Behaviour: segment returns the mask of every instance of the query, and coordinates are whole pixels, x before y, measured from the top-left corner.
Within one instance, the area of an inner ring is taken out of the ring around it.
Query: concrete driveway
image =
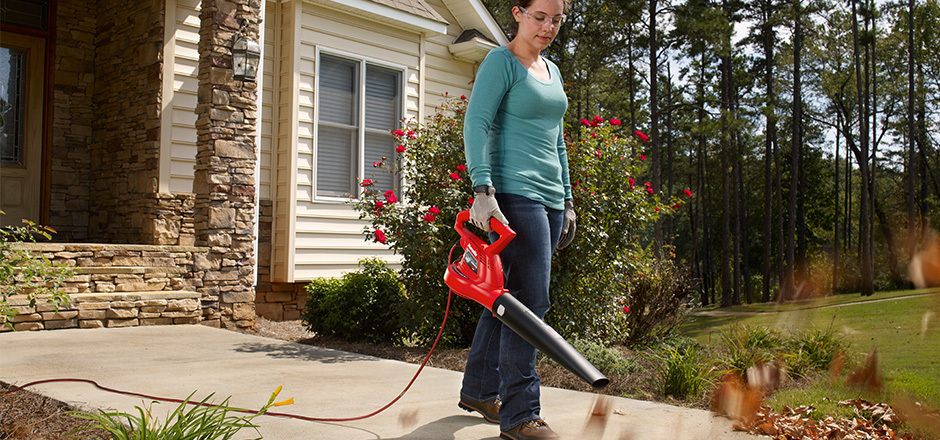
[[[231,395],[231,406],[256,409],[264,405],[277,386],[283,387],[279,400],[293,397],[295,404],[273,409],[280,412],[319,418],[337,418],[363,415],[378,409],[399,394],[417,369],[417,365],[195,325],[15,332],[0,333],[0,380],[14,386],[45,379],[64,378],[91,379],[106,387],[157,396],[182,399],[195,391],[197,401],[214,392],[216,403]],[[336,423],[314,422],[266,416],[255,420],[265,439],[498,439],[499,427],[456,407],[462,373],[427,367],[401,401],[379,415],[361,421]],[[732,421],[709,412],[623,398],[610,398],[606,422],[588,423],[597,394],[542,387],[542,417],[565,439],[672,440],[738,439],[749,440],[760,438],[731,430]],[[145,399],[104,392],[88,384],[63,382],[40,385],[31,390],[86,409],[107,408],[134,413],[134,406],[147,406]],[[154,414],[163,419],[176,403],[154,404]],[[244,430],[244,438],[258,437],[254,431]]]

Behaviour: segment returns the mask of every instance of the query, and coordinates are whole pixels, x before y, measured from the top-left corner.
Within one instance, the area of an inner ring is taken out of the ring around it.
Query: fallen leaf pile
[[[773,440],[911,440],[916,438],[909,434],[898,434],[886,424],[897,421],[899,417],[890,405],[883,403],[871,403],[861,399],[853,399],[839,402],[840,405],[855,406],[855,416],[851,419],[843,418],[837,419],[830,417],[817,422],[808,417],[815,409],[811,406],[802,406],[795,408],[784,407],[783,413],[777,413],[770,407],[762,406],[757,414],[757,421],[749,426],[735,425],[736,429],[744,430],[754,434],[770,436]]]

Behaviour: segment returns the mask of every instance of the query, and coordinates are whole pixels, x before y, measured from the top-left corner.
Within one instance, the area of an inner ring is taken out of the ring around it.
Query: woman
[[[492,216],[513,228],[518,235],[501,253],[506,289],[541,319],[548,310],[551,257],[554,249],[564,247],[574,239],[575,220],[563,133],[563,117],[567,108],[567,100],[558,68],[540,55],[554,39],[564,21],[566,5],[563,0],[517,0],[513,9],[513,38],[506,46],[493,49],[480,65],[469,102],[464,126],[465,152],[475,195],[471,211],[471,222],[488,232],[492,241],[497,238],[488,224]],[[539,378],[535,370],[536,349],[484,309],[475,332],[463,381],[459,406],[468,411],[478,411],[488,421],[500,424],[501,437],[515,440],[558,438],[540,417]]]

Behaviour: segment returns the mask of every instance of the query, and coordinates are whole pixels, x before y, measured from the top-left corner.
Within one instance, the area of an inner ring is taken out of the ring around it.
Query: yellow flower
[[[273,406],[281,406],[290,405],[294,403],[294,402],[293,398],[289,398],[289,399],[279,402],[274,403]]]

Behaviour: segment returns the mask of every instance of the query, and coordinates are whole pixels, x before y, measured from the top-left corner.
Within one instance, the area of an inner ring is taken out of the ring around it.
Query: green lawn
[[[849,361],[861,362],[872,349],[877,349],[885,385],[883,395],[873,397],[822,379],[808,389],[782,391],[772,399],[787,405],[812,404],[825,406],[824,398],[835,400],[851,397],[894,399],[901,394],[912,396],[932,409],[940,408],[940,288],[911,291],[880,292],[871,297],[862,297],[856,294],[844,295],[786,304],[760,304],[722,309],[707,308],[702,310],[719,316],[694,316],[680,329],[680,333],[707,345],[715,345],[720,341],[719,334],[733,324],[755,326],[760,325],[786,333],[813,327],[824,329],[830,326],[850,344]]]

